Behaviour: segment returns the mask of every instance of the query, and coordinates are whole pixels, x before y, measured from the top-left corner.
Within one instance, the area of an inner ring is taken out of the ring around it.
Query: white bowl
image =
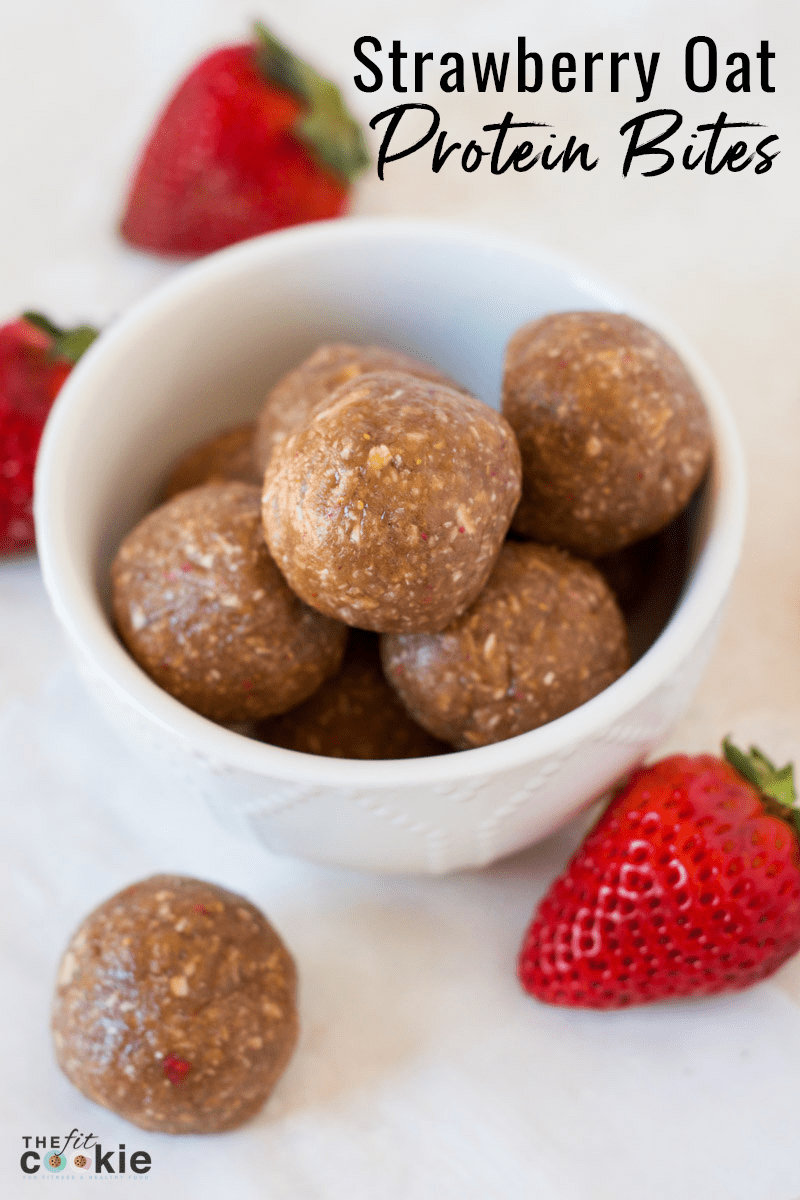
[[[111,327],[78,365],[64,388],[45,431],[36,479],[37,539],[46,587],[91,689],[128,737],[177,768],[184,786],[203,796],[220,817],[279,852],[366,869],[437,873],[488,863],[542,837],[587,805],[654,748],[687,705],[710,653],[740,551],[744,517],[744,468],[732,419],[717,385],[682,337],[637,304],[586,278],[579,270],[528,246],[470,229],[401,220],[355,219],[307,226],[243,243],[186,268]],[[367,762],[320,758],[262,744],[205,720],[159,689],[131,659],[113,632],[108,605],[108,566],[122,537],[152,505],[167,467],[177,454],[209,433],[254,415],[270,383],[323,341],[348,340],[388,344],[429,360],[497,406],[505,343],[517,326],[550,310],[623,310],[660,329],[686,361],[705,397],[715,432],[714,464],[693,524],[689,578],[674,613],[656,642],[622,678],[582,707],[541,728],[501,743],[430,759]]]

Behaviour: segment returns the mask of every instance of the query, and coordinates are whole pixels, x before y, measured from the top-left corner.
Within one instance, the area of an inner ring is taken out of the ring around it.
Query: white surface
[[[147,1182],[113,1180],[116,1195],[171,1197],[367,1198],[488,1197],[623,1200],[798,1200],[800,1187],[795,1114],[800,1104],[800,966],[795,960],[772,982],[730,1000],[603,1015],[544,1010],[519,993],[511,971],[519,939],[537,896],[563,863],[576,831],[482,873],[435,881],[385,880],[317,869],[270,857],[222,834],[203,810],[177,803],[166,780],[129,756],[91,705],[70,667],[33,562],[0,564],[0,789],[4,810],[1,1188],[15,1200],[39,1185],[17,1169],[21,1135],[93,1129],[107,1145],[151,1148],[155,1165]],[[622,181],[612,168],[580,177],[431,174],[424,159],[411,158],[360,188],[357,210],[463,219],[551,244],[666,312],[701,350],[733,402],[750,464],[751,503],[746,552],[719,647],[693,707],[668,745],[707,750],[730,728],[781,756],[800,752],[798,486],[800,416],[796,319],[798,154],[798,11],[794,0],[623,0],[485,4],[480,0],[349,0],[343,7],[305,0],[283,10],[273,1],[260,10],[318,63],[348,79],[356,36],[402,37],[411,49],[504,49],[522,32],[543,49],[660,49],[665,63],[652,100],[682,109],[688,121],[713,119],[722,107],[780,133],[783,153],[769,175]],[[247,893],[271,914],[298,957],[302,981],[303,1042],[273,1101],[258,1121],[234,1136],[185,1142],[140,1135],[81,1099],[55,1071],[46,1035],[49,983],[64,940],[89,907],[132,879],[163,868],[198,873]],[[80,0],[7,0],[0,14],[0,94],[3,116],[2,311],[9,315],[37,303],[59,318],[106,320],[178,268],[127,251],[111,233],[125,173],[153,110],[184,65],[219,40],[236,39],[253,10],[236,0]],[[696,33],[711,33],[725,51],[753,48],[766,36],[777,53],[774,96],[689,96],[678,78],[683,42]],[[632,95],[599,91],[508,105],[577,132],[615,154],[616,129],[636,109]],[[503,106],[469,93],[441,104],[444,125],[470,137]],[[394,101],[385,92],[353,98],[365,119]]]
[[[135,665],[114,635],[104,603],[110,562],[121,538],[149,508],[171,460],[210,432],[242,421],[280,373],[322,341],[362,340],[398,347],[448,370],[485,401],[497,405],[506,340],[521,323],[555,309],[619,307],[654,324],[652,316],[523,244],[438,223],[354,219],[311,226],[248,242],[191,268],[138,305],[97,343],[68,380],[41,444],[36,481],[36,528],[44,582],[88,682],[102,706],[142,753],[156,755],[176,772],[175,789],[203,797],[231,827],[253,834],[272,849],[329,864],[380,870],[435,873],[487,864],[542,837],[579,812],[654,748],[685,710],[708,660],[740,551],[744,517],[743,457],[727,406],[709,372],[677,335],[669,335],[705,394],[714,433],[714,465],[691,537],[695,553],[685,594],[658,642],[618,681],[576,711],[513,740],[463,753],[404,763],[332,761],[284,751],[214,726],[165,694]]]

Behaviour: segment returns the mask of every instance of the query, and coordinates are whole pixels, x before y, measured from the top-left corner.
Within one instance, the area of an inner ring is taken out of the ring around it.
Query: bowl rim
[[[244,241],[191,264],[130,307],[101,336],[68,377],[45,428],[37,462],[34,505],[38,549],[45,586],[58,617],[76,647],[111,691],[148,721],[182,741],[195,756],[219,769],[243,770],[255,776],[342,787],[383,789],[403,785],[443,785],[535,762],[597,737],[669,677],[721,610],[739,560],[745,525],[746,485],[744,458],[734,421],[721,389],[707,366],[680,331],[645,304],[591,274],[573,260],[531,242],[464,223],[389,217],[356,217],[306,225]],[[257,262],[263,267],[312,252],[321,244],[379,239],[469,243],[471,249],[503,252],[561,272],[611,310],[627,312],[659,331],[683,358],[701,390],[713,425],[715,492],[707,537],[688,585],[664,630],[642,657],[625,674],[594,698],[554,721],[504,741],[436,757],[396,760],[356,760],[327,758],[271,746],[225,728],[192,711],[158,687],[132,659],[117,638],[102,607],[93,577],[83,578],[70,554],[64,498],[70,441],[92,407],[92,379],[150,323]]]

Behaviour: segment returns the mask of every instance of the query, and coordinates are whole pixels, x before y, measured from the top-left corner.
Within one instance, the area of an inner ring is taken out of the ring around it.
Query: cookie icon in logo
[[[72,1163],[73,1167],[83,1170],[87,1170],[90,1169],[91,1161],[88,1156],[82,1153],[79,1153],[73,1156]]]
[[[44,1158],[44,1164],[47,1169],[52,1172],[59,1172],[65,1169],[67,1160],[65,1155],[54,1152]]]

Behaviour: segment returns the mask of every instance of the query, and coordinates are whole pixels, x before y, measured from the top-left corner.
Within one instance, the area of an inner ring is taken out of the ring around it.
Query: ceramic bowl
[[[316,224],[248,241],[182,270],[108,329],[72,373],[48,422],[39,457],[35,502],[38,545],[46,586],[84,675],[104,710],[140,749],[177,769],[177,784],[203,796],[222,820],[278,852],[370,870],[433,873],[486,864],[544,836],[586,806],[653,750],[688,704],[710,654],[740,552],[744,515],[744,470],[735,428],[719,387],[683,337],[645,309],[545,252],[477,230],[405,220],[355,219]],[[131,659],[114,633],[109,614],[109,565],[122,537],[154,503],[171,460],[200,438],[255,415],[269,385],[323,341],[342,340],[386,344],[429,360],[497,407],[505,342],[520,324],[552,310],[624,310],[660,330],[682,355],[703,393],[713,424],[715,447],[712,471],[682,528],[683,566],[676,590],[674,564],[657,584],[671,599],[652,643],[623,677],[580,708],[538,729],[497,744],[429,759],[363,762],[309,756],[259,743],[198,716],[158,688]]]

